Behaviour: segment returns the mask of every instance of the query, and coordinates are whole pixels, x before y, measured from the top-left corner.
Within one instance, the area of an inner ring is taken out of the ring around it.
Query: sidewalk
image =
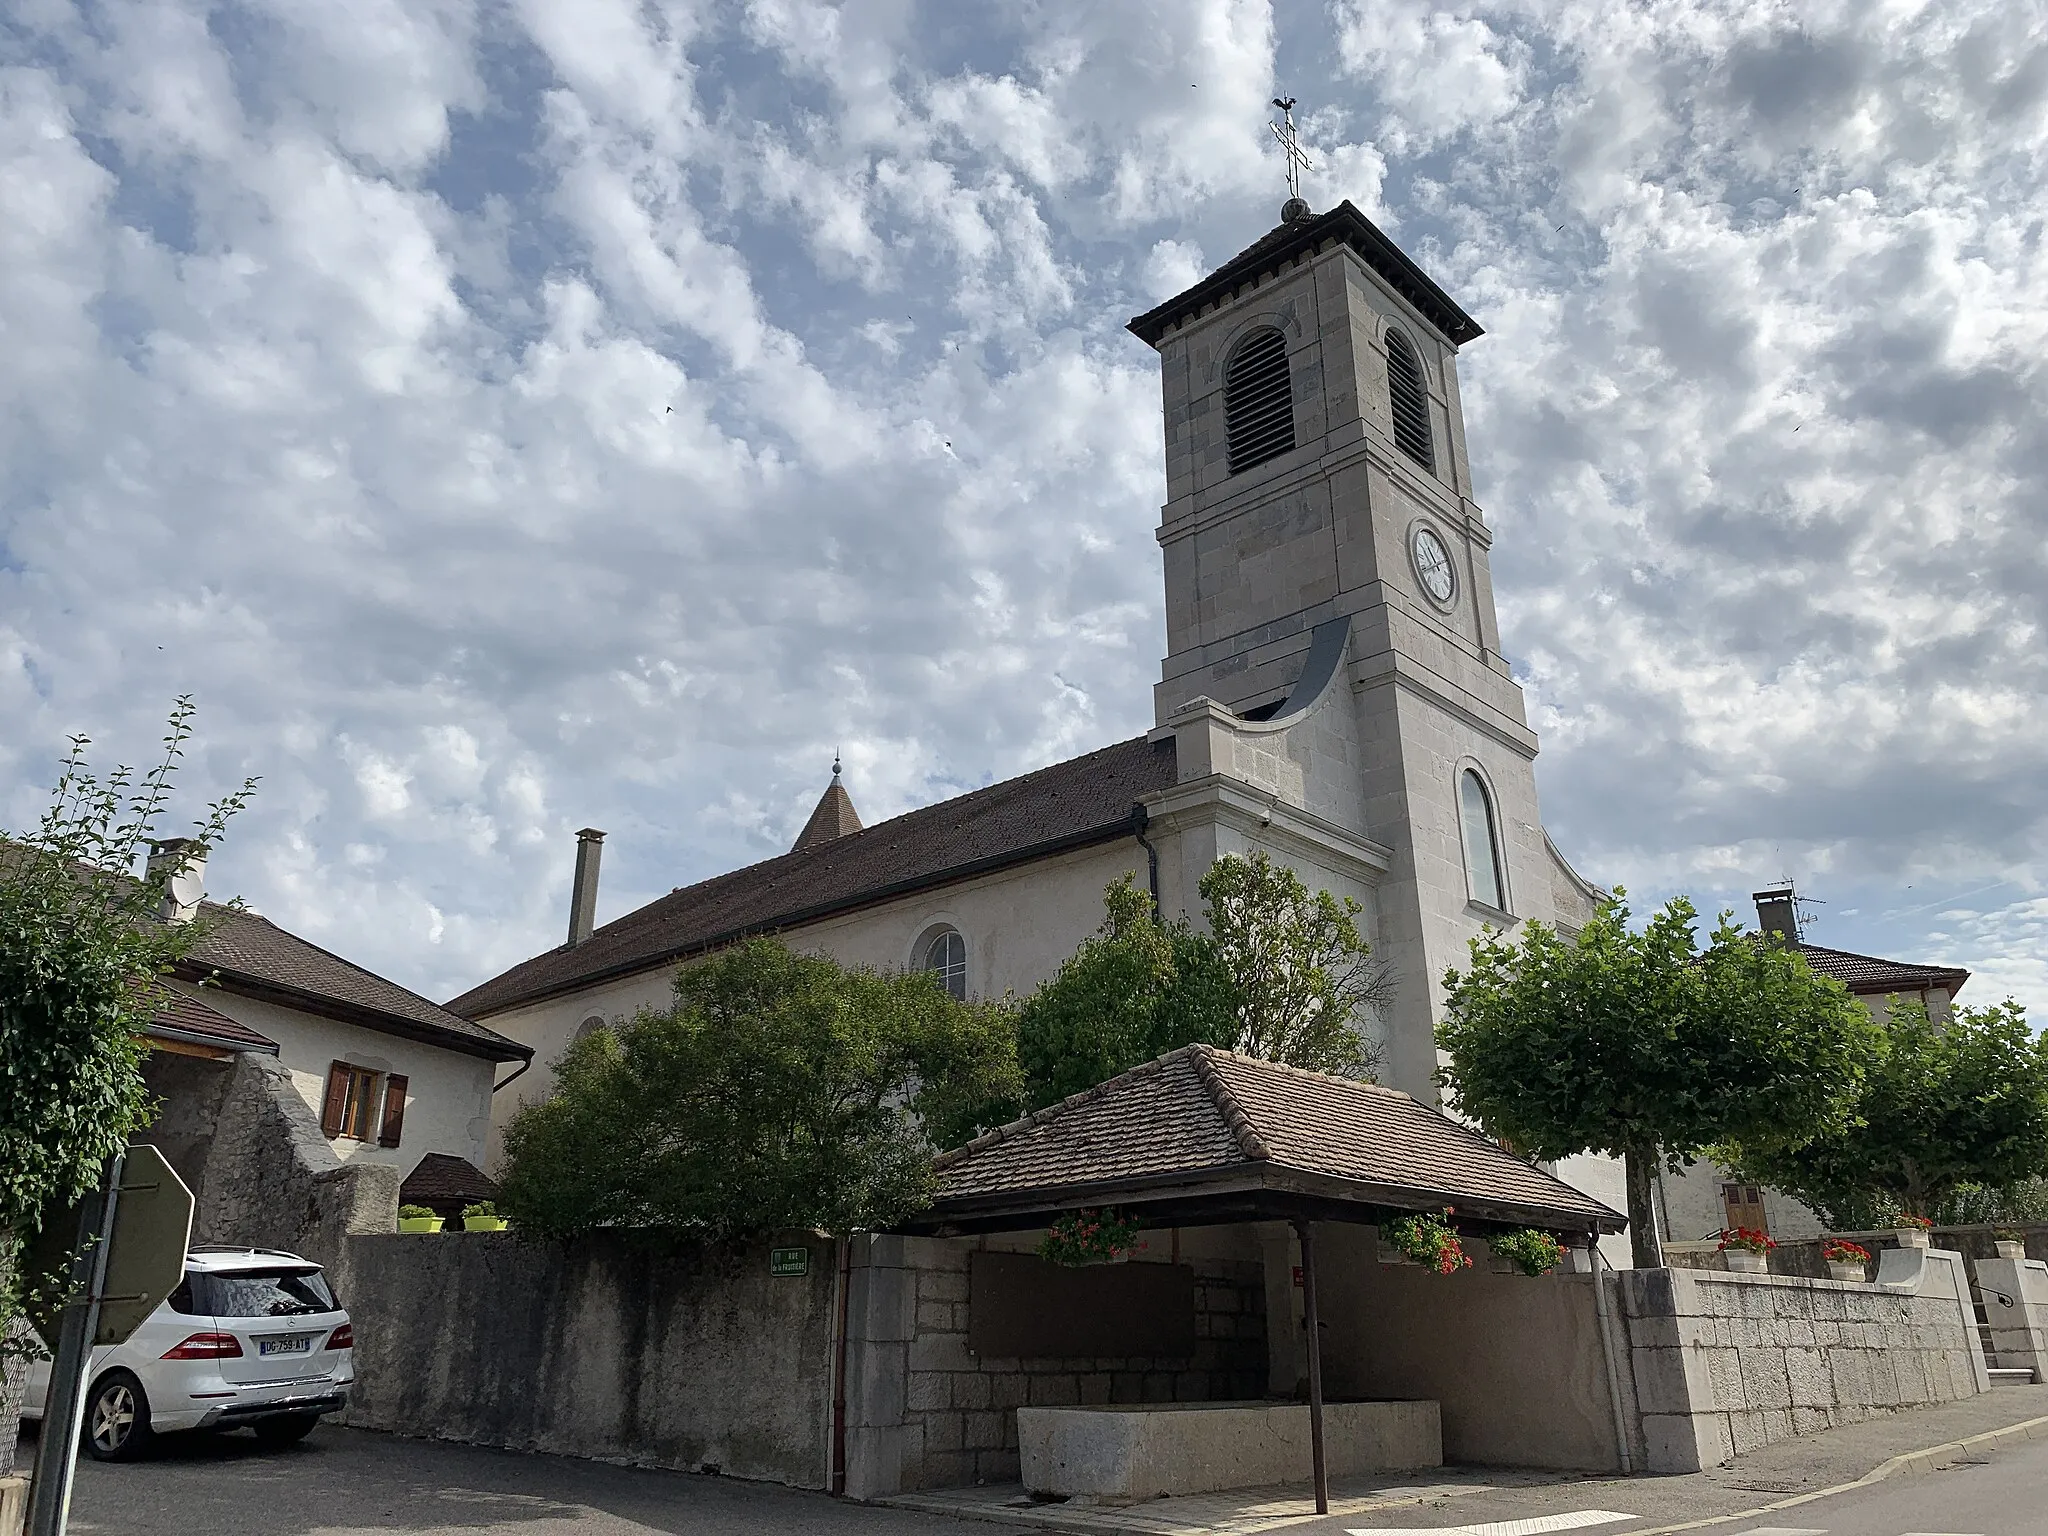
[[[1888,1475],[1905,1476],[1986,1452],[1955,1452],[1954,1444],[2048,1417],[2048,1387],[2005,1387],[1963,1401],[1905,1412],[1767,1446],[1718,1469],[1687,1475],[1627,1478],[1458,1467],[1397,1478],[1339,1480],[1332,1484],[1330,1528],[1424,1527],[1526,1519],[1595,1507],[1659,1521],[1658,1531],[1761,1512],[1785,1500],[1856,1482],[1899,1458],[1935,1453],[1888,1469]],[[1017,1484],[906,1494],[880,1501],[896,1508],[1092,1536],[1240,1536],[1319,1522],[1304,1485],[1159,1499],[1128,1507],[1034,1504]],[[2024,1433],[2030,1438],[2048,1438],[2048,1421]]]

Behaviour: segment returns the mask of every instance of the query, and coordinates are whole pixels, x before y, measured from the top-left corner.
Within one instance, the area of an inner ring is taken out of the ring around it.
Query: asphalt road
[[[991,1529],[948,1519],[856,1505],[817,1494],[708,1476],[644,1470],[564,1457],[519,1454],[322,1425],[303,1444],[281,1452],[262,1452],[249,1434],[167,1437],[148,1459],[116,1465],[81,1460],[74,1491],[71,1531],[78,1536],[541,1536],[626,1536],[687,1532],[697,1536],[965,1536]],[[34,1442],[22,1440],[21,1460],[32,1460]]]

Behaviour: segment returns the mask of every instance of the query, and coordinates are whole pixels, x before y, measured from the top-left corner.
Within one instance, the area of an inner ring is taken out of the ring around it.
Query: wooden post
[[[1329,1512],[1327,1475],[1324,1438],[1321,1348],[1311,1222],[1301,1220],[1294,1223],[1301,1250],[1308,1377],[1311,1442],[1314,1486],[1317,1515],[1325,1515]]]

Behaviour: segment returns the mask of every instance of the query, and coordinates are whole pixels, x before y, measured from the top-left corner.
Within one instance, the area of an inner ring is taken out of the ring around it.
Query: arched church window
[[[606,1027],[606,1021],[602,1016],[592,1015],[581,1021],[575,1033],[574,1039],[579,1042]]]
[[[1507,910],[1501,869],[1496,821],[1490,795],[1478,773],[1468,767],[1460,772],[1459,810],[1471,900],[1500,911]]]
[[[1295,445],[1291,382],[1284,339],[1278,329],[1262,328],[1251,333],[1238,345],[1225,372],[1224,397],[1230,473],[1235,474],[1291,450]]]
[[[1390,404],[1396,445],[1425,469],[1434,472],[1433,448],[1429,417],[1427,388],[1421,363],[1412,343],[1401,331],[1390,328],[1386,333]]]
[[[944,990],[955,999],[964,1000],[966,996],[966,947],[963,935],[950,928],[938,930],[926,943],[920,960],[921,968],[935,974]]]

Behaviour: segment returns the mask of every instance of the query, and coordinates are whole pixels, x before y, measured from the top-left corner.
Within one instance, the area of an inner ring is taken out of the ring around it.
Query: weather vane
[[[1283,111],[1283,122],[1268,124],[1283,149],[1286,158],[1290,202],[1301,202],[1300,175],[1303,170],[1314,170],[1314,166],[1300,147],[1296,127],[1292,113],[1296,102],[1295,98],[1274,98],[1271,104]]]

